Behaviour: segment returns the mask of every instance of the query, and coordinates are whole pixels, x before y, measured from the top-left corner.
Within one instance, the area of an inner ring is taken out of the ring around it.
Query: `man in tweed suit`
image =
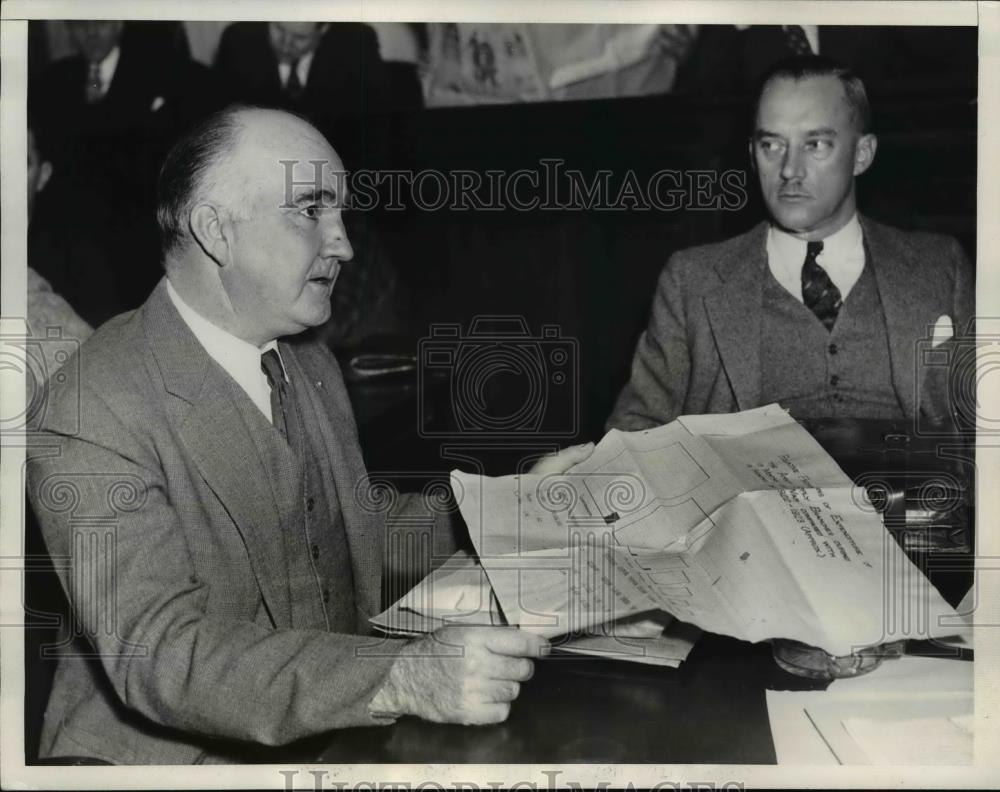
[[[918,341],[950,345],[939,350],[946,356],[955,347],[955,334],[967,331],[974,311],[973,273],[956,240],[943,236],[894,230],[856,213],[855,178],[872,166],[878,141],[869,131],[870,113],[864,86],[854,74],[830,60],[812,56],[781,62],[764,78],[758,99],[750,151],[770,218],[740,237],[675,253],[660,277],[648,326],[637,344],[629,381],[619,396],[607,426],[636,431],[669,422],[679,415],[737,411],[777,401],[801,419],[834,417],[950,421],[953,407],[949,402],[947,366],[921,365]]]
[[[342,163],[318,130],[296,117],[274,109],[236,108],[213,115],[174,148],[161,170],[158,201],[166,276],[142,307],[104,324],[79,351],[80,388],[52,390],[40,440],[29,453],[29,492],[52,556],[69,560],[60,573],[76,618],[77,643],[60,661],[46,714],[40,756],[82,756],[122,764],[218,762],[274,758],[263,749],[336,728],[389,723],[404,713],[446,722],[482,723],[502,721],[545,641],[512,628],[450,628],[411,642],[367,636],[368,618],[378,612],[386,516],[363,508],[364,467],[342,378],[331,353],[304,332],[328,319],[331,290],[342,262],[353,257],[340,215]],[[567,467],[588,452],[577,449],[539,463],[550,473]],[[288,179],[282,162],[295,164]]]

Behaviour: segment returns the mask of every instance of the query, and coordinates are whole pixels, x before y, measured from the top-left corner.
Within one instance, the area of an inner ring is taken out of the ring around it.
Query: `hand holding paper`
[[[548,642],[541,638],[511,627],[479,627],[447,626],[406,645],[392,667],[385,683],[372,701],[372,710],[397,715],[411,714],[432,721],[471,725],[501,722],[507,718],[510,704],[520,692],[520,683],[532,677],[533,669],[532,658],[546,651]]]

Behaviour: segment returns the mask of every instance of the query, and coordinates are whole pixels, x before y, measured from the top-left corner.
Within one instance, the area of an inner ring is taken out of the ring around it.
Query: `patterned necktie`
[[[100,64],[97,62],[91,62],[88,66],[88,71],[86,87],[86,99],[87,103],[92,104],[100,100],[103,96],[103,89],[100,71]]]
[[[291,67],[288,79],[285,88],[290,98],[294,101],[298,101],[302,95],[303,89],[303,85],[299,78],[298,71],[299,60],[296,60],[291,63]]]
[[[272,418],[272,423],[286,441],[288,440],[286,414],[286,406],[290,395],[287,390],[288,384],[285,379],[279,356],[273,348],[263,353],[261,357],[261,366],[270,386],[270,395]]]
[[[823,241],[807,242],[807,251],[801,274],[803,302],[817,317],[824,325],[828,331],[831,331],[836,321],[842,302],[841,292],[833,283],[825,269],[817,263],[817,257],[823,249]]]
[[[803,28],[799,25],[788,25],[784,27],[786,43],[790,51],[796,56],[800,56],[813,54],[812,48],[810,44]]]

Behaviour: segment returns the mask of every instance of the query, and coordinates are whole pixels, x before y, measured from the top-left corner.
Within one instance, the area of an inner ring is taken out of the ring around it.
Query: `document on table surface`
[[[453,471],[452,484],[478,556],[504,614],[510,622],[545,635],[557,635],[657,607],[702,628],[754,642],[772,637],[793,638],[840,656],[860,647],[902,638],[938,637],[955,632],[954,612],[898,547],[867,498],[810,435],[779,407],[771,405],[742,413],[682,418],[659,428],[633,433],[609,431],[588,459],[561,476],[526,475],[489,478]]]
[[[411,635],[430,632],[449,624],[480,625],[501,625],[509,623],[497,606],[497,598],[482,568],[473,556],[460,552],[428,576],[390,608],[372,619],[372,623],[386,631]],[[675,622],[666,613],[661,613],[654,624],[650,619],[638,624],[628,622],[607,624],[600,621],[579,625],[581,633],[591,628],[590,634],[573,634],[553,641],[554,648],[563,651],[662,666],[677,667],[687,656],[701,632],[695,627]],[[553,609],[545,600],[551,589],[544,585],[532,593],[534,607]],[[557,623],[555,619],[539,610],[530,614],[543,622]],[[554,638],[567,633],[565,629],[555,632],[535,629]],[[566,608],[566,602],[558,600],[560,608]],[[563,592],[556,586],[556,595]]]
[[[771,731],[779,764],[871,764],[932,765],[965,764],[973,760],[973,663],[958,660],[906,656],[888,661],[867,675],[834,681],[826,691],[815,692],[766,691]]]

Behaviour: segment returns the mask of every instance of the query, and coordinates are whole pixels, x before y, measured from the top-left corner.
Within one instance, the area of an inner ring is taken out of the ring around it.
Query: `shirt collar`
[[[823,249],[816,260],[826,271],[845,299],[860,277],[865,261],[863,234],[856,212],[841,229],[823,240]],[[772,224],[769,229],[766,242],[766,247],[769,269],[779,283],[797,299],[801,300],[801,274],[807,247],[806,242],[778,228]]]
[[[299,58],[297,62],[297,72],[301,85],[305,86],[307,82],[312,60],[316,50],[311,50]],[[288,80],[291,72],[291,63],[283,61],[279,62],[279,73],[283,86],[287,85]]]
[[[106,92],[115,74],[120,57],[120,46],[116,45],[99,63],[99,73],[101,81],[102,90]]]
[[[275,339],[259,348],[219,327],[200,315],[183,300],[167,278],[167,294],[183,320],[211,358],[221,366],[248,395],[267,417],[271,417],[270,398],[270,388],[261,367],[261,357],[264,352],[274,349],[282,366],[282,371],[287,382],[288,376]]]
[[[842,228],[822,240],[823,244],[822,256],[832,259],[843,260],[863,253],[863,234],[856,212]],[[795,262],[796,267],[800,267],[805,256],[807,243],[772,224],[770,227],[768,245],[781,259]]]

